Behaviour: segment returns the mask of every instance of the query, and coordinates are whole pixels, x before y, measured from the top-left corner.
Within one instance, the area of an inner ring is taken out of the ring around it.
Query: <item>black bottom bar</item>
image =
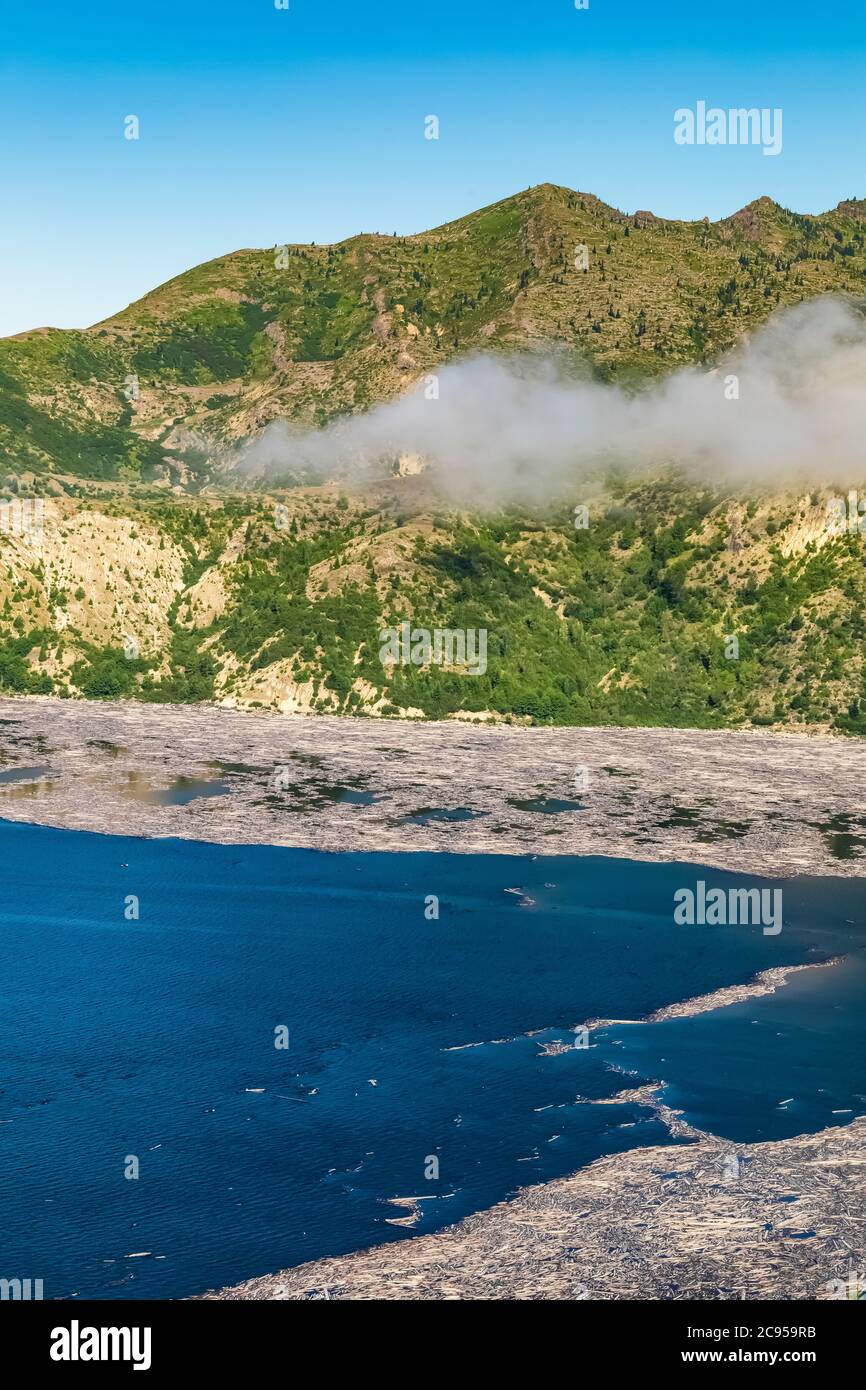
[[[354,1373],[407,1372],[408,1367],[392,1339],[403,1331],[414,1338],[423,1336],[424,1379],[428,1380],[437,1360],[451,1381],[470,1351],[474,1368],[487,1350],[493,1368],[509,1346],[539,1353],[539,1376],[555,1347],[557,1361],[574,1359],[574,1371],[583,1379],[599,1370],[702,1373],[705,1366],[760,1367],[771,1377],[793,1365],[819,1371],[823,1378],[859,1362],[864,1336],[863,1312],[834,1300],[823,1302],[641,1303],[637,1302],[473,1303],[469,1309],[453,1302],[432,1311],[430,1305],[360,1302],[327,1309],[282,1302],[1,1302],[0,1332],[6,1366],[13,1357],[19,1371],[92,1378],[102,1371],[160,1379],[185,1372],[231,1374],[283,1367],[287,1376],[317,1379],[345,1365]]]

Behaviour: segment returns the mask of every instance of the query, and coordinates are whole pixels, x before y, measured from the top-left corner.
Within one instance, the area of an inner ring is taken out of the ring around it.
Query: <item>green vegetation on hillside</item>
[[[279,707],[303,687],[301,707],[324,712],[500,717],[537,723],[819,727],[866,734],[866,542],[857,534],[828,538],[824,497],[736,499],[666,478],[635,484],[614,481],[591,508],[589,528],[575,529],[570,508],[480,516],[410,507],[397,481],[390,497],[337,499],[326,490],[285,496],[292,524],[277,524],[278,504],[250,495],[198,503],[116,496],[106,506],[111,517],[131,516],[136,534],[147,531],[155,555],[177,556],[181,578],[163,599],[163,638],[131,660],[124,646],[139,621],[128,607],[115,617],[108,640],[91,637],[86,586],[47,588],[46,566],[37,562],[0,609],[0,690],[180,702],[230,698],[244,705]],[[476,675],[434,664],[382,666],[380,632],[408,621],[413,629],[486,630],[487,670]],[[62,617],[62,631],[44,620],[46,610]],[[147,594],[139,594],[140,614],[150,613]],[[222,595],[214,608],[199,592]]]
[[[283,491],[278,501],[221,471],[221,448],[278,417],[314,424],[395,396],[439,364],[476,350],[503,352],[554,344],[602,378],[633,382],[718,355],[778,308],[830,291],[861,297],[866,287],[866,203],[848,200],[821,217],[804,217],[763,198],[719,223],[685,223],[619,212],[588,195],[546,184],[412,238],[364,234],[336,246],[292,246],[231,254],[179,275],[112,319],[80,333],[46,329],[0,341],[0,435],[8,493],[46,497],[45,545],[33,548],[0,533],[0,691],[187,702],[218,699],[254,706],[374,715],[497,717],[528,722],[811,727],[866,734],[866,568],[860,535],[829,538],[822,496],[727,496],[667,477],[630,484],[613,478],[592,506],[589,528],[576,531],[570,507],[474,514],[445,509],[426,479],[398,478],[341,497],[328,487]],[[434,664],[382,666],[379,633],[405,622],[416,628],[487,631],[487,668],[475,677]]]
[[[591,195],[542,184],[444,226],[411,237],[361,235],[335,246],[292,246],[237,252],[196,267],[157,289],[110,320],[82,332],[43,330],[0,341],[0,444],[9,469],[84,478],[161,477],[196,487],[210,473],[209,445],[248,436],[273,418],[316,424],[398,394],[437,365],[475,350],[508,352],[544,343],[575,351],[605,377],[646,377],[719,354],[778,307],[830,292],[861,297],[866,289],[866,203],[848,200],[820,217],[804,217],[763,198],[722,221],[688,223],[617,211]]]

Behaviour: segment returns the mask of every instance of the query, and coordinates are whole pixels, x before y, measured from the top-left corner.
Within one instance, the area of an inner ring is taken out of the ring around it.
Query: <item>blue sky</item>
[[[626,210],[645,208],[670,217],[721,217],[764,193],[802,212],[820,212],[844,197],[866,195],[866,8],[833,9],[805,0],[760,5],[750,0],[703,6],[692,0],[591,0],[586,12],[563,0],[292,0],[286,12],[263,0],[37,0],[7,7],[0,33],[0,175],[4,196],[0,232],[0,335],[44,324],[83,326],[104,317],[188,266],[243,246],[336,240],[362,230],[416,232],[537,183],[551,181],[590,192]],[[679,147],[673,140],[673,112],[702,100],[717,106],[782,107],[784,143],[778,158],[753,147]],[[141,119],[141,139],[124,140],[123,120],[132,113]],[[424,140],[424,117],[434,113],[441,122],[439,141]]]

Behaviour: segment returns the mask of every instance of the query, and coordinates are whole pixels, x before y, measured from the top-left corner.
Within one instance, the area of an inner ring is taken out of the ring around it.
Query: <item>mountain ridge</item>
[[[575,196],[593,203],[605,212],[625,220],[645,216],[658,223],[681,226],[696,227],[707,224],[713,227],[726,226],[742,214],[768,207],[787,215],[792,211],[765,194],[759,195],[734,211],[712,221],[708,217],[681,218],[667,217],[645,209],[623,210],[586,191],[546,182],[504,197],[451,220],[417,232],[401,234],[405,240],[414,240],[456,228],[473,216],[490,212],[535,192],[549,192]],[[41,325],[0,337],[0,342],[26,339],[29,335],[50,332],[75,332],[90,333],[116,321],[130,310],[144,303],[153,295],[183,279],[190,271],[216,265],[236,257],[266,254],[268,247],[239,247],[179,272],[111,314],[82,328],[60,329],[55,325]],[[833,207],[817,213],[794,215],[822,220],[836,214],[866,220],[866,199],[843,198]],[[316,246],[338,248],[366,240],[392,240],[388,233],[361,231],[334,242],[316,243],[284,242],[289,249],[308,249]]]
[[[230,252],[181,273],[85,331],[41,328],[0,341],[0,445],[13,473],[90,478],[149,478],[180,486],[207,476],[208,441],[229,446],[278,418],[313,427],[402,394],[436,367],[473,352],[511,352],[548,346],[581,356],[602,378],[658,376],[688,363],[707,361],[729,348],[778,308],[830,292],[856,298],[866,292],[866,204],[848,199],[818,219],[791,212],[762,196],[718,223],[669,221],[644,210],[626,215],[591,195],[544,183],[413,236],[358,235],[332,245],[298,245]]]

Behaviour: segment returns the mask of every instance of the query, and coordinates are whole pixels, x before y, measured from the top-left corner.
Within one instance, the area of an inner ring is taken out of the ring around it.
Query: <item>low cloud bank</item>
[[[376,475],[400,456],[421,456],[434,472],[439,489],[456,500],[490,504],[512,500],[542,501],[614,464],[636,470],[673,464],[704,483],[858,482],[866,475],[866,318],[843,301],[827,297],[776,314],[714,368],[684,368],[633,394],[618,386],[570,378],[557,358],[526,354],[512,358],[477,356],[443,368],[406,396],[361,415],[342,418],[322,430],[304,431],[276,422],[242,449],[242,468],[260,474],[293,472],[326,479]]]

